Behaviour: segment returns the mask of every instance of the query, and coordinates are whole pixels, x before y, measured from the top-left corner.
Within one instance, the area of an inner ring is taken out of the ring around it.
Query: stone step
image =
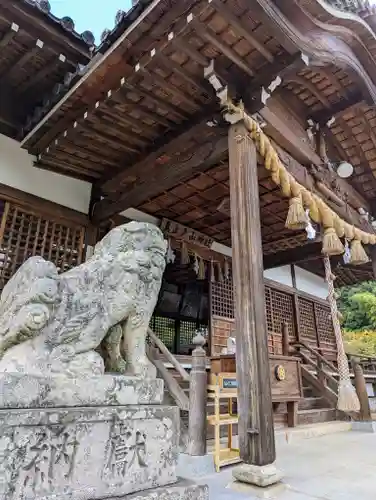
[[[324,408],[326,404],[325,400],[321,397],[317,397],[313,396],[314,397],[306,397],[299,402],[299,410],[306,410],[318,408]]]
[[[337,417],[337,410],[332,408],[317,408],[313,409],[302,410],[298,411],[298,425],[315,424],[315,423],[328,422],[335,421]]]

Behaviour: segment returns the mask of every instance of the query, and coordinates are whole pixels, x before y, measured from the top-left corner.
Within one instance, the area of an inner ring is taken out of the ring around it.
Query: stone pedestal
[[[208,487],[204,485],[197,485],[191,481],[179,480],[177,483],[167,486],[141,492],[125,496],[107,499],[105,500],[208,500]]]
[[[163,379],[150,379],[146,380],[139,377],[123,375],[106,374],[84,378],[70,378],[60,374],[41,376],[11,372],[0,372],[0,408],[29,408],[52,407],[103,406],[149,404],[159,404],[163,401],[164,388]]]
[[[353,421],[351,424],[351,430],[354,431],[370,433],[375,433],[376,431],[376,422],[374,421]]]
[[[12,410],[0,410],[0,500],[23,500],[28,499],[49,500],[75,500],[90,499],[94,500],[128,495],[140,491],[176,483],[176,468],[178,456],[179,428],[178,409],[174,407],[145,405],[141,406]]]
[[[283,477],[282,473],[278,470],[274,464],[271,464],[263,466],[259,466],[247,464],[243,464],[233,470],[233,476],[236,480],[241,482],[251,484],[260,487],[264,488],[275,484],[281,481]]]

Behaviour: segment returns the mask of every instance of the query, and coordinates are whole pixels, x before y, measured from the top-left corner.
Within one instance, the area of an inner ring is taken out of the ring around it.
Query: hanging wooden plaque
[[[166,235],[182,241],[210,249],[213,243],[213,239],[208,236],[201,233],[176,222],[163,218],[161,224],[160,228],[164,233]]]

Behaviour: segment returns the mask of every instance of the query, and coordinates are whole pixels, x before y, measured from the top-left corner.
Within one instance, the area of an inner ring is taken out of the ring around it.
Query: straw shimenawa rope
[[[266,135],[255,120],[246,113],[242,104],[236,105],[228,97],[220,103],[228,113],[239,115],[253,140],[260,155],[264,160],[264,166],[271,174],[272,179],[281,189],[284,196],[289,198],[289,209],[286,221],[286,227],[293,229],[303,229],[307,222],[307,216],[305,212],[305,206],[309,211],[309,215],[314,222],[322,225],[324,231],[322,253],[326,255],[338,255],[344,253],[344,247],[340,239],[344,237],[351,242],[351,263],[360,264],[368,262],[368,258],[362,244],[376,245],[376,234],[367,233],[344,221],[317,195],[313,193],[297,182],[282,163],[277,152]]]
[[[347,412],[358,412],[360,409],[360,405],[358,397],[354,387],[351,382],[348,362],[344,347],[340,324],[339,315],[336,302],[333,282],[335,278],[331,270],[330,259],[328,255],[324,256],[325,275],[328,286],[328,299],[331,311],[333,326],[337,347],[337,358],[339,378],[338,395],[337,408],[342,411]]]

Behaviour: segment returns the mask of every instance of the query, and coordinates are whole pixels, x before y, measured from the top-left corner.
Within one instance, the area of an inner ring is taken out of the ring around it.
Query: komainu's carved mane
[[[120,371],[142,376],[154,374],[145,355],[145,341],[148,325],[157,300],[165,264],[166,243],[160,230],[152,224],[132,222],[113,229],[97,244],[92,258],[74,269],[59,275],[55,265],[39,257],[33,257],[24,264],[4,288],[0,302],[0,371],[20,371],[42,376],[47,372],[74,377],[104,373],[104,362],[97,350],[102,345],[107,367],[113,371]]]

